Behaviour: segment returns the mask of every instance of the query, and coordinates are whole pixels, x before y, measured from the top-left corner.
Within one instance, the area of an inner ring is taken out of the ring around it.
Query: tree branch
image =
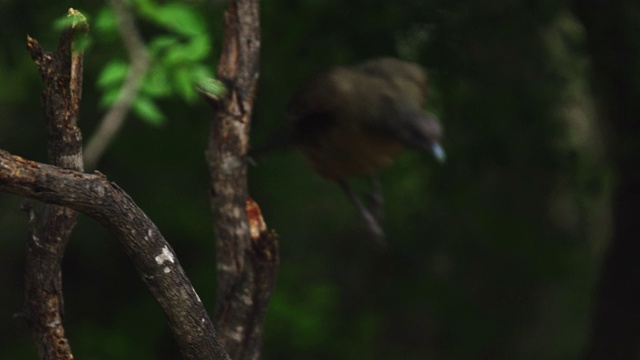
[[[62,285],[61,263],[68,240],[77,222],[77,213],[71,209],[54,205],[45,204],[40,211],[36,211],[30,203],[25,202],[23,207],[28,213],[30,237],[27,242],[25,281],[25,301],[23,311],[33,335],[40,359],[73,359],[71,349],[66,338],[62,321],[64,311]],[[75,18],[70,28],[64,31],[57,51],[53,53],[44,51],[35,39],[28,37],[27,48],[36,64],[41,75],[45,86],[42,95],[47,133],[47,145],[49,161],[56,166],[83,172],[81,132],[77,126],[82,89],[82,52],[74,38],[86,35],[88,26],[82,14],[70,8],[68,16]]]
[[[29,161],[0,150],[0,191],[35,199],[45,202],[69,207],[86,214],[101,223],[122,245],[134,264],[142,280],[160,305],[167,317],[171,329],[184,357],[188,359],[230,359],[218,341],[213,325],[208,316],[203,305],[178,261],[174,252],[156,226],[125,192],[101,174],[87,174]]]
[[[257,205],[248,198],[246,161],[242,160],[248,149],[250,122],[258,77],[260,41],[259,0],[234,0],[229,2],[224,21],[225,30],[217,76],[228,86],[228,92],[223,99],[212,99],[215,111],[211,124],[207,161],[211,177],[211,203],[215,224],[217,259],[217,301],[214,319],[223,345],[234,359],[259,359],[262,342],[263,323],[268,301],[275,284],[278,260],[276,236],[272,235],[256,236],[257,232],[250,233],[256,223],[263,223]]]
[[[149,56],[145,45],[138,31],[129,7],[121,0],[110,0],[117,18],[119,32],[129,56],[131,63],[130,69],[124,82],[117,100],[101,120],[98,128],[91,138],[86,147],[84,156],[85,164],[88,169],[94,169],[108,146],[124,123],[149,66]]]

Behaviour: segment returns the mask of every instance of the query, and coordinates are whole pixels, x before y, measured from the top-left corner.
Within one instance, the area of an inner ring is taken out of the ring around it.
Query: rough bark
[[[30,235],[27,244],[25,279],[25,301],[22,315],[26,318],[34,338],[39,359],[74,359],[69,343],[66,338],[62,321],[64,311],[63,302],[61,263],[67,242],[77,221],[77,213],[71,209],[55,205],[45,204],[38,212],[30,202],[25,202],[22,208],[28,212]],[[54,165],[71,170],[83,171],[82,153],[82,135],[77,126],[82,89],[82,53],[74,48],[76,36],[83,36],[89,30],[85,21],[74,24],[62,34],[57,52],[45,52],[36,40],[29,37],[27,48],[38,68],[44,83],[42,98],[47,135],[47,146],[49,162]],[[69,16],[77,16],[80,20],[82,15],[70,9]]]
[[[86,214],[101,223],[122,245],[134,264],[142,280],[163,309],[175,338],[185,359],[230,359],[218,341],[213,325],[208,316],[204,307],[181,266],[173,250],[156,226],[125,192],[101,174],[87,174],[29,161],[0,150],[0,191],[31,198],[45,202],[68,207]]]
[[[251,237],[248,210],[253,224],[262,222],[257,205],[249,199],[247,185],[247,166],[244,156],[248,149],[250,122],[258,78],[260,41],[259,14],[259,0],[236,0],[230,2],[224,18],[225,30],[221,56],[218,63],[217,77],[227,85],[227,94],[222,98],[211,98],[215,112],[212,119],[207,156],[207,161],[211,177],[211,203],[215,226],[217,258],[217,300],[214,320],[223,344],[233,359],[256,359],[260,356],[264,318],[268,302],[275,283],[277,268],[277,243],[274,235],[265,234]]]

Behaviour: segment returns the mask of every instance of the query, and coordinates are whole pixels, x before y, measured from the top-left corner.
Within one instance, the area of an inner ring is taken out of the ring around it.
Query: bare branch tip
[[[31,37],[32,36],[27,35],[27,49],[31,55],[33,59],[39,58],[42,54],[43,50],[39,43],[36,39]]]
[[[72,18],[71,27],[71,28],[75,30],[86,31],[88,30],[88,22],[86,17],[79,11],[75,9],[71,8],[69,8],[67,12],[67,17]]]

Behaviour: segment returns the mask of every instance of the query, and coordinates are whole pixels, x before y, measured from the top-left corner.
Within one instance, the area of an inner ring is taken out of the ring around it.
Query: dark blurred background
[[[285,122],[285,105],[298,85],[313,74],[334,64],[352,64],[372,57],[394,55],[421,63],[429,72],[432,85],[427,107],[443,121],[448,161],[441,166],[430,155],[407,152],[382,177],[386,200],[385,226],[390,247],[381,251],[371,240],[356,211],[338,187],[317,177],[295,151],[276,154],[250,169],[250,192],[262,209],[267,225],[279,233],[282,259],[277,288],[266,319],[264,359],[577,359],[586,349],[597,296],[599,273],[614,232],[614,189],[620,181],[610,150],[618,143],[596,82],[599,68],[581,14],[569,1],[379,0],[271,0],[262,3],[262,60],[260,87],[253,121],[252,144],[260,144]],[[214,309],[215,263],[204,154],[211,110],[203,100],[189,105],[178,99],[166,99],[159,104],[169,121],[156,127],[131,116],[97,168],[129,193],[157,225],[174,248],[207,308]],[[161,310],[147,292],[119,245],[93,220],[82,215],[63,262],[66,332],[77,359],[174,359],[178,356]],[[73,6],[90,16],[106,5],[98,1],[68,2],[2,0],[0,4],[0,148],[32,160],[46,162],[44,127],[39,101],[42,82],[25,48],[27,33],[50,49],[56,48],[58,36],[51,23]],[[0,193],[0,359],[31,359],[37,356],[25,321],[11,317],[21,310],[27,221],[19,197]],[[126,54],[118,41],[93,44],[85,56],[85,83],[80,125],[87,140],[105,111],[99,104],[96,76],[109,58]],[[220,47],[224,1],[188,3],[206,16],[213,39],[212,69]],[[637,8],[631,7],[625,22],[640,21]],[[153,36],[153,29],[141,24],[145,36]],[[635,32],[621,21],[620,31]]]

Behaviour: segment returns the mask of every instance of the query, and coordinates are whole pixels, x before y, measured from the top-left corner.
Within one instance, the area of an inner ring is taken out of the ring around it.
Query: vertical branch
[[[32,331],[40,359],[73,359],[70,347],[65,335],[62,323],[63,313],[63,301],[61,271],[60,266],[68,239],[77,221],[77,213],[69,208],[53,205],[44,205],[40,211],[36,211],[29,202],[23,208],[27,211],[31,233],[27,246],[25,284],[25,295],[24,314]],[[84,18],[80,13],[70,9],[69,16],[80,20],[64,32],[61,38],[58,50],[52,53],[43,50],[36,40],[29,37],[27,47],[44,81],[44,88],[42,96],[47,132],[47,149],[50,163],[63,168],[79,171],[83,171],[82,155],[82,136],[77,124],[81,97],[82,77],[82,52],[76,41],[76,37],[83,36],[88,30],[88,26]]]
[[[233,359],[258,359],[261,351],[263,322],[268,300],[275,283],[278,258],[275,235],[269,235],[264,231],[256,231],[256,224],[263,224],[258,207],[248,196],[246,163],[242,160],[248,149],[250,123],[258,78],[260,41],[259,14],[259,0],[231,0],[224,17],[224,38],[216,76],[227,84],[228,90],[224,98],[214,100],[215,113],[212,118],[207,157],[207,161],[211,177],[211,203],[217,239],[217,301],[214,319],[223,345]]]

